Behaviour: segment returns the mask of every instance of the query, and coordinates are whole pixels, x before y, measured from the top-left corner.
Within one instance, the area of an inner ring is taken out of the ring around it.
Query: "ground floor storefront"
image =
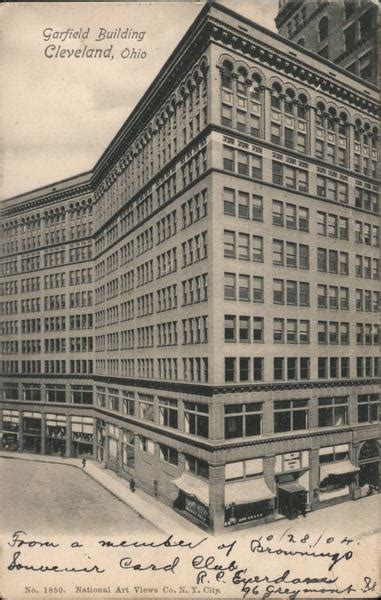
[[[343,430],[310,432],[306,435],[276,437],[235,444],[222,444],[217,453],[213,448],[186,438],[172,437],[166,428],[154,432],[140,420],[123,421],[116,416],[80,414],[71,414],[71,409],[42,411],[22,409],[15,407],[1,409],[0,432],[0,445],[2,450],[68,457],[86,457],[96,460],[125,479],[184,514],[203,527],[218,530],[248,526],[283,518],[292,520],[323,507],[363,497],[380,492],[381,460],[381,443],[378,426],[373,426],[372,430],[362,427]],[[169,404],[162,404],[166,411]]]

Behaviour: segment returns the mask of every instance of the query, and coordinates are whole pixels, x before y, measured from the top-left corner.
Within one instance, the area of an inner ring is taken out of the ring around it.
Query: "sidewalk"
[[[98,463],[91,460],[87,460],[85,469],[82,468],[81,459],[56,457],[54,456],[0,451],[0,457],[9,459],[56,463],[80,469],[82,472],[96,481],[113,495],[131,508],[140,516],[150,523],[157,529],[167,535],[175,532],[179,534],[195,535],[199,538],[203,531],[183,517],[168,506],[152,497],[141,489],[136,488],[135,492],[131,492],[128,482],[117,475],[112,471],[104,468]]]

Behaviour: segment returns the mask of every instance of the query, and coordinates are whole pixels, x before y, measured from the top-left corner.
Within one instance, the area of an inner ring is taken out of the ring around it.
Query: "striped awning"
[[[264,479],[265,478],[253,478],[226,484],[225,489],[225,506],[232,504],[241,504],[254,503],[260,501],[273,499],[274,495],[268,487]]]
[[[330,475],[342,475],[354,473],[358,472],[360,469],[352,464],[349,460],[343,460],[345,461],[340,461],[324,464],[320,466],[320,481],[322,481]]]
[[[200,478],[195,476],[188,472],[184,472],[181,477],[173,481],[176,486],[187,494],[192,496],[196,496],[204,505],[209,506],[209,483],[206,481],[204,481]]]

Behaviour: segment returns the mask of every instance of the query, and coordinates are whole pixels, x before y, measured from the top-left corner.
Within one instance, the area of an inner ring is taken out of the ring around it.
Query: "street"
[[[13,459],[0,458],[0,479],[1,483],[0,500],[0,532],[23,530],[29,533],[35,532],[40,534],[47,531],[62,534],[80,533],[86,535],[92,535],[99,531],[109,534],[119,534],[123,532],[137,531],[148,534],[156,531],[153,526],[79,469],[63,465]]]

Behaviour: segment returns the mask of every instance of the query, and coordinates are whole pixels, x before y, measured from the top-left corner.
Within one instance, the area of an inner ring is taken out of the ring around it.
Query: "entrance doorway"
[[[301,514],[305,514],[307,502],[307,492],[303,486],[299,484],[297,480],[291,479],[293,480],[279,480],[277,488],[277,512],[285,516],[289,519],[295,519]]]
[[[370,440],[365,442],[360,451],[359,458],[359,487],[362,488],[367,492],[378,492],[380,489],[380,477],[381,455],[379,446],[376,440]]]

